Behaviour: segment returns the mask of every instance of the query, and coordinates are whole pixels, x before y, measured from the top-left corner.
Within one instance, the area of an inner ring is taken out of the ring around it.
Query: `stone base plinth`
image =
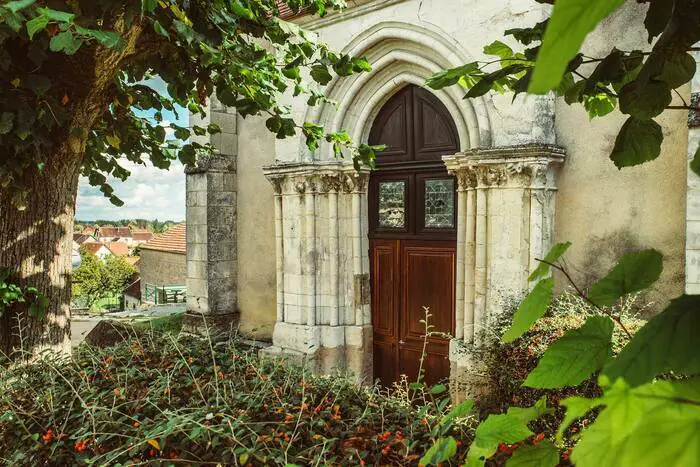
[[[273,346],[263,349],[261,353],[268,356],[288,358],[293,361],[304,364],[317,374],[329,374],[338,373],[352,375],[361,383],[372,383],[372,327],[368,325],[362,326],[333,326],[323,325],[315,326],[278,322],[273,333]]]
[[[236,312],[221,314],[205,314],[188,311],[184,314],[182,331],[209,337],[213,340],[225,340],[235,333],[238,327],[240,320],[240,313]]]
[[[487,395],[491,389],[490,380],[485,363],[477,359],[471,351],[473,344],[458,339],[454,339],[450,341],[449,351],[450,369],[450,391],[452,400],[455,404],[468,399],[473,400],[477,400]]]

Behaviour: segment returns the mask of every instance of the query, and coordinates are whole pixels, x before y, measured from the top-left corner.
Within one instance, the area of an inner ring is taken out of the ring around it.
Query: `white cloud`
[[[162,170],[149,165],[145,166],[126,161],[120,164],[131,172],[131,176],[124,182],[110,178],[109,182],[115,190],[115,195],[124,200],[124,205],[120,207],[112,205],[97,188],[89,185],[87,179],[81,178],[78,192],[76,216],[79,220],[138,218],[181,221],[185,219],[185,177],[183,165],[178,161],[173,161],[169,170]]]

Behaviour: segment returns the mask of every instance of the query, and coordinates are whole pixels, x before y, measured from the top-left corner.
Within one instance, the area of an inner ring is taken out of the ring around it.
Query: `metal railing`
[[[143,302],[150,302],[156,304],[181,303],[185,303],[186,299],[186,286],[158,286],[146,283],[144,286],[144,293],[142,299]]]

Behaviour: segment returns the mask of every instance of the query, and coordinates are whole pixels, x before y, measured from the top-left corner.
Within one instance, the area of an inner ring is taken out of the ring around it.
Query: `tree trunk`
[[[70,151],[67,144],[57,145],[57,152],[47,158],[49,162],[41,173],[36,172],[28,182],[31,189],[25,210],[19,211],[12,204],[9,189],[0,194],[0,269],[8,268],[17,271],[23,285],[36,287],[41,294],[49,298],[49,305],[42,319],[29,315],[26,304],[17,304],[6,311],[0,318],[0,351],[15,358],[18,350],[34,352],[48,348],[61,352],[70,352],[71,253],[75,203],[82,155]]]

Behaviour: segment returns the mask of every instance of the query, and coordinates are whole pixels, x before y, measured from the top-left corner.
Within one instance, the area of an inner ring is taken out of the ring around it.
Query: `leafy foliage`
[[[91,306],[97,301],[106,297],[119,297],[136,272],[136,268],[122,257],[111,255],[103,261],[87,251],[84,246],[80,248],[81,264],[73,273],[72,293],[75,298],[81,298],[87,306]]]
[[[80,347],[71,361],[42,357],[26,367],[3,368],[0,374],[0,435],[3,439],[2,457],[14,465],[92,465],[139,464],[168,465],[220,463],[224,465],[309,465],[316,462],[325,465],[413,465],[432,444],[432,432],[443,417],[447,399],[416,406],[373,387],[359,386],[350,378],[313,376],[307,369],[284,360],[258,357],[258,348],[250,349],[237,340],[212,348],[206,339],[135,331],[125,342],[108,349]],[[445,435],[466,442],[453,453],[463,458],[470,433],[468,420],[459,416],[449,428],[443,427]]]
[[[44,296],[34,287],[20,284],[16,277],[15,271],[8,269],[4,269],[0,271],[0,317],[9,308],[16,304],[28,304],[30,313],[36,317],[41,318],[45,313],[48,303],[48,299]]]
[[[356,148],[338,134],[325,135],[321,128],[294,122],[287,107],[277,103],[285,91],[297,95],[308,94],[310,106],[324,99],[318,86],[309,86],[302,78],[301,69],[309,69],[314,83],[325,86],[332,78],[370,70],[366,60],[332,52],[311,33],[280,19],[276,0],[243,1],[133,0],[122,2],[81,0],[50,2],[25,1],[4,3],[0,7],[0,146],[6,156],[0,163],[0,186],[12,190],[14,205],[25,207],[31,186],[28,180],[64,160],[68,163],[69,154],[76,154],[84,176],[117,206],[123,204],[107,181],[107,175],[124,181],[130,174],[121,162],[149,163],[166,170],[174,159],[192,165],[198,155],[212,152],[212,146],[189,139],[193,131],[196,136],[221,132],[217,125],[189,129],[164,122],[165,111],[177,113],[179,108],[204,115],[206,104],[213,93],[222,104],[233,107],[243,116],[269,114],[268,127],[280,138],[291,136],[301,129],[311,150],[324,138],[350,150],[354,157],[369,163],[376,149],[366,144]],[[286,3],[294,10],[323,15],[328,9],[344,7],[342,0],[292,0]],[[167,84],[167,95],[158,90],[151,78],[157,76]],[[166,137],[168,128],[175,134],[173,138]]]
[[[620,297],[649,287],[660,277],[663,267],[663,257],[657,250],[645,250],[627,254],[621,257],[618,263],[604,278],[593,284],[587,298],[599,305],[610,305],[616,302]]]
[[[682,296],[672,301],[666,310],[649,321],[622,351],[618,357],[605,367],[604,374],[612,379],[623,378],[628,384],[635,386],[643,383],[663,373],[672,372],[689,375],[700,374],[700,356],[697,351],[697,337],[700,330],[700,296]]]
[[[554,284],[554,280],[551,278],[538,282],[526,299],[522,302],[514,316],[512,325],[503,335],[503,342],[510,342],[525,333],[537,320],[543,316],[551,302]]]
[[[540,360],[539,364],[528,376],[523,384],[530,387],[551,388],[578,385],[597,371],[601,369],[609,356],[614,323],[610,318],[603,316],[592,316],[579,328],[568,332],[557,341],[550,345]]]
[[[514,93],[514,97],[526,91],[542,94],[551,90],[569,104],[581,103],[591,118],[606,116],[616,108],[629,117],[617,136],[610,158],[618,168],[638,165],[655,159],[659,156],[663,139],[662,127],[653,119],[667,109],[690,110],[691,106],[683,100],[683,105],[671,105],[672,93],[692,79],[696,68],[695,60],[688,52],[700,39],[700,11],[695,0],[638,0],[650,4],[644,24],[651,40],[660,35],[650,51],[634,50],[625,51],[614,48],[605,57],[589,57],[578,51],[585,38],[599,22],[622,4],[622,0],[559,0],[555,4],[550,18],[529,28],[509,29],[503,35],[511,36],[525,48],[519,53],[498,40],[484,47],[484,54],[496,57],[490,61],[475,61],[456,68],[437,73],[427,80],[427,85],[435,89],[458,84],[468,90],[464,98],[480,97],[490,91]],[[690,168],[700,174],[697,163]],[[500,66],[491,72],[486,69]]]

